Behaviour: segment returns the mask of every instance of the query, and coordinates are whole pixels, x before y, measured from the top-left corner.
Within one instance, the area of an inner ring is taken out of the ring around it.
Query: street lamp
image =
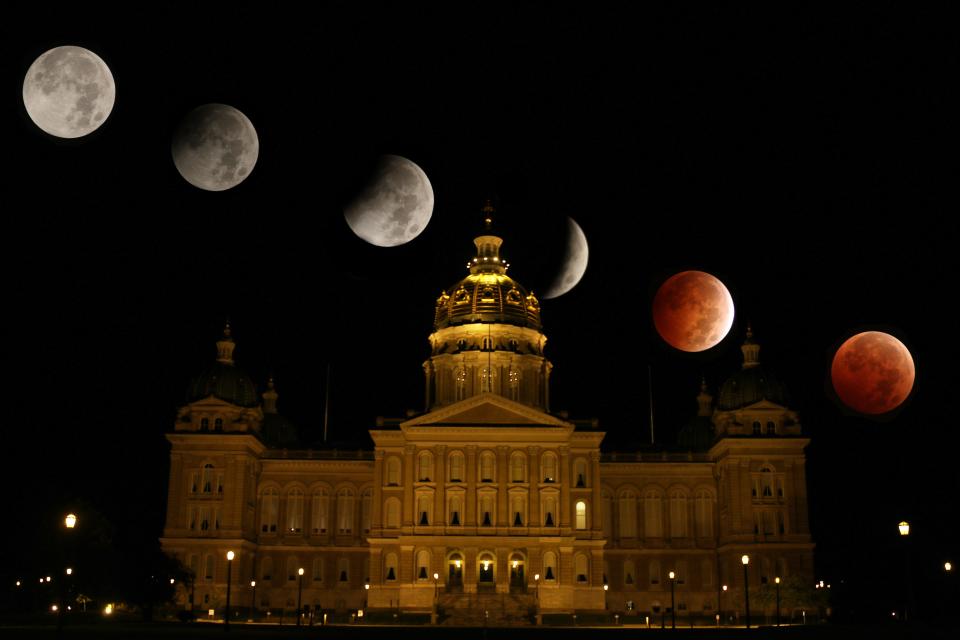
[[[744,570],[744,584],[745,606],[745,612],[746,628],[750,629],[749,591],[748,593],[748,567],[750,559],[748,555],[744,554],[741,558]]]
[[[251,605],[250,609],[250,613],[249,617],[251,622],[254,620],[255,602],[256,584],[256,580],[251,580],[250,585],[252,589]]]
[[[775,577],[776,595],[776,626],[779,627],[780,625],[780,585],[781,581],[780,577]]]
[[[57,629],[59,633],[62,630],[66,608],[66,588],[67,590],[66,580],[64,579],[59,586],[60,601],[57,610]],[[72,513],[68,513],[64,518],[64,525],[68,531],[72,531],[76,526],[78,520],[76,515]],[[72,574],[72,569],[67,568],[66,573],[68,576]],[[45,581],[50,582],[50,576]]]
[[[910,524],[906,521],[901,521],[898,525],[899,534],[904,541],[904,568],[907,591],[907,602],[904,607],[904,621],[908,621],[909,617],[909,611],[912,607],[913,596],[912,587],[910,565],[910,549],[908,541],[908,537],[910,533]]]
[[[76,526],[77,520],[77,516],[72,513],[66,515],[64,520],[66,528],[72,529]]]
[[[948,573],[952,571],[952,566],[951,562],[948,561],[944,563],[944,570]]]
[[[302,590],[302,582],[304,573],[304,569],[302,567],[298,569],[299,581],[298,589],[297,612],[297,626],[301,626],[301,612]]]
[[[434,623],[436,623],[438,603],[438,583],[439,575],[437,572],[433,572],[433,577],[435,584],[435,589],[433,603],[433,611]]]
[[[365,592],[364,597],[364,607],[363,605],[364,610],[367,609],[368,601],[368,597],[370,586],[369,582],[366,582],[364,585]]]
[[[535,581],[535,622],[539,625],[541,621],[539,594],[539,586],[540,574],[536,573],[534,577]]]
[[[720,613],[723,614],[722,603],[722,598],[725,593],[726,595],[726,593],[728,589],[728,585],[724,584],[723,586],[722,584],[721,602],[719,603]]]
[[[675,572],[671,571],[667,574],[670,581],[671,591],[671,628],[674,629],[676,628],[675,623],[675,580],[676,576]]]
[[[224,627],[224,631],[229,631],[230,599],[230,595],[232,575],[232,562],[235,556],[234,551],[230,550],[226,553],[227,565],[227,578],[226,601],[226,605]]]

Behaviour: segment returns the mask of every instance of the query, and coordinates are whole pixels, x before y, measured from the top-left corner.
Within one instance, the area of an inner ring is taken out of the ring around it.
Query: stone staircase
[[[519,593],[512,594],[502,593],[480,593],[460,594],[448,593],[439,595],[438,604],[441,615],[438,623],[448,626],[470,626],[474,627],[493,626],[520,626],[533,624],[532,613],[536,603],[534,595]]]

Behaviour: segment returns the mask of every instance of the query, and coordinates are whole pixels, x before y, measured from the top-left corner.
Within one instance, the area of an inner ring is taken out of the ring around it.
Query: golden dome
[[[474,323],[502,323],[541,330],[539,301],[536,296],[506,274],[509,264],[500,258],[499,251],[503,239],[492,235],[481,235],[474,239],[478,254],[467,264],[470,274],[451,287],[441,292],[435,303],[434,331],[450,326]]]

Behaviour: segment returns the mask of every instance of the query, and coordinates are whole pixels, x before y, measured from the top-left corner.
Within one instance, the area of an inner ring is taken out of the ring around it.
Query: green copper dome
[[[228,324],[224,331],[224,337],[217,342],[218,357],[215,363],[205,372],[192,381],[187,394],[187,402],[193,402],[212,396],[235,405],[248,408],[258,406],[259,400],[255,387],[249,377],[235,366],[232,356],[235,344],[231,336],[231,330]]]

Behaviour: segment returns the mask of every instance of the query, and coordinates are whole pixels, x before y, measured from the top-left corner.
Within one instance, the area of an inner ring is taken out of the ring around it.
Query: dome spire
[[[484,216],[485,233],[476,237],[474,243],[477,249],[477,255],[467,264],[471,274],[486,273],[504,274],[509,266],[507,262],[501,259],[499,255],[499,249],[502,244],[503,240],[499,237],[490,233],[492,227],[493,217],[495,210],[491,200],[487,199],[481,210]]]
[[[702,377],[700,392],[697,397],[698,409],[698,416],[705,416],[709,417],[712,413],[713,397],[708,392],[705,377]]]
[[[235,348],[235,344],[231,336],[232,332],[229,321],[226,322],[223,334],[223,338],[216,342],[217,352],[218,353],[217,360],[219,362],[232,365],[234,364],[233,356],[233,352]]]
[[[263,412],[266,414],[276,414],[277,410],[276,405],[278,397],[278,394],[275,389],[274,379],[272,375],[268,378],[267,389],[262,395],[263,401]]]
[[[745,369],[756,367],[760,364],[759,357],[760,345],[753,340],[752,324],[748,322],[745,341],[741,347],[744,359],[742,367]]]

